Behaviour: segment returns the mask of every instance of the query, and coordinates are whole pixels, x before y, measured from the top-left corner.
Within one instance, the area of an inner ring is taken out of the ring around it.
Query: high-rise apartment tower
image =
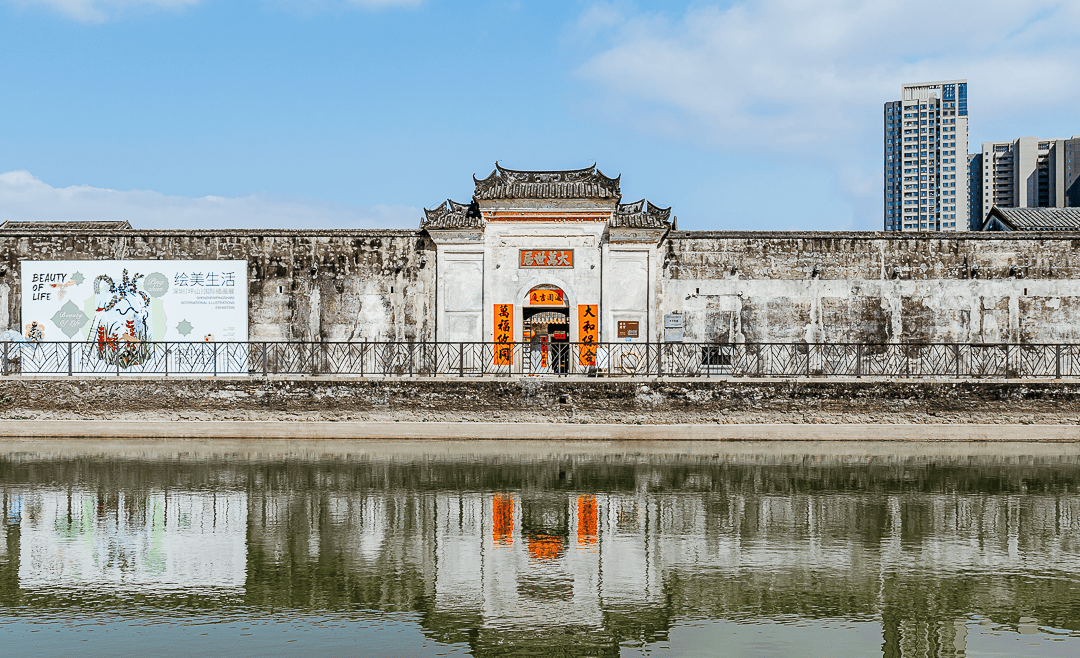
[[[982,143],[981,166],[982,197],[984,213],[988,213],[994,206],[1006,208],[1045,207],[1080,207],[1080,136],[1074,136],[1070,139],[1040,139],[1033,137],[1023,137],[1010,141],[986,142]]]
[[[884,224],[885,230],[914,231],[948,231],[965,230],[969,222],[967,187],[968,111],[966,80],[946,81],[902,85],[901,100],[888,102],[884,106]]]

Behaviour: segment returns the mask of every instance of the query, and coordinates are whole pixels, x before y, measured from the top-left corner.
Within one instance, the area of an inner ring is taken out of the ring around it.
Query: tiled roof
[[[661,208],[643,199],[637,202],[625,204],[618,204],[617,209],[610,222],[609,226],[613,228],[670,228],[670,222],[671,208]]]
[[[466,228],[477,228],[482,226],[482,221],[478,206],[475,202],[468,204],[447,200],[432,210],[424,209],[425,217],[421,223],[420,229],[443,229]]]
[[[1057,208],[1003,208],[995,206],[990,212],[990,216],[995,217],[1009,229],[1021,231],[1080,230],[1080,208],[1073,207]]]
[[[474,176],[475,186],[474,198],[478,200],[509,199],[620,199],[620,176],[613,179],[606,176],[593,165],[585,169],[554,171],[520,171],[505,169],[496,163],[496,168],[486,179],[478,179]]]
[[[0,224],[0,229],[5,230],[61,231],[66,230],[128,230],[133,229],[128,221],[45,221],[41,222],[29,221],[6,221]]]

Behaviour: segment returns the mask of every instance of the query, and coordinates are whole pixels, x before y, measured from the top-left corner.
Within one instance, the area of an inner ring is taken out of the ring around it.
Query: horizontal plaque
[[[529,304],[533,306],[566,306],[565,294],[562,290],[554,289],[535,289],[529,292]]]
[[[618,321],[617,328],[617,336],[620,338],[635,338],[639,337],[639,321]]]
[[[573,268],[574,249],[549,250],[529,249],[521,249],[519,252],[519,267],[525,268],[532,267]]]

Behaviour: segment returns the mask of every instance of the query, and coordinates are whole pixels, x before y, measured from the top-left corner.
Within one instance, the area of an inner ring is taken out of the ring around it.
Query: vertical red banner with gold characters
[[[493,321],[494,331],[494,365],[512,365],[512,350],[513,334],[512,330],[513,322],[513,304],[495,304]]]
[[[578,306],[579,337],[579,365],[586,366],[596,366],[596,345],[598,337],[598,306],[594,304],[583,304]]]

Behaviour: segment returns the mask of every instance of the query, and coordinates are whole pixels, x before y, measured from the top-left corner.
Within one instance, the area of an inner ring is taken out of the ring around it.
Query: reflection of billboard
[[[244,587],[246,578],[247,496],[241,492],[165,492],[150,493],[70,491],[40,491],[26,496],[20,532],[19,584],[21,588],[102,586],[117,590],[136,589],[142,592],[209,587],[235,589]]]
[[[139,260],[135,261],[22,261],[22,333],[29,338],[41,341],[76,341],[97,342],[110,349],[150,341],[247,341],[247,262],[237,260]]]

